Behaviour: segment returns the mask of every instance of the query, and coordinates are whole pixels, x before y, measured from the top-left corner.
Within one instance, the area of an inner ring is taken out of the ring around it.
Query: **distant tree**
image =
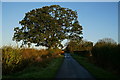
[[[102,39],[101,39],[97,42],[102,42],[115,44],[117,43],[111,38],[104,38]]]
[[[67,43],[66,51],[67,50],[71,52],[76,51],[86,51],[84,50],[89,51],[92,49],[93,45],[93,43],[89,41],[81,40],[71,40],[71,41]]]
[[[91,51],[93,46],[93,42],[89,41],[83,41],[83,44],[82,44],[84,48],[84,50]]]
[[[79,45],[75,42],[77,41],[71,40],[67,43],[66,44],[66,49],[65,50],[69,52],[72,52],[76,50],[78,46]]]
[[[22,46],[27,44],[30,48],[31,43],[35,43],[37,47],[38,46],[45,46],[49,48],[62,47],[62,46],[61,42],[65,39],[71,39],[69,40],[76,39],[82,39],[82,37],[80,36],[82,33],[82,27],[79,23],[77,19],[78,18],[77,13],[76,11],[72,11],[71,9],[60,7],[62,6],[56,5],[53,5],[49,6],[45,6],[41,8],[31,10],[30,12],[26,13],[24,18],[18,23],[21,24],[22,28],[16,27],[14,28],[15,34],[14,32],[13,40],[17,41],[18,42],[22,41]]]
[[[98,47],[106,45],[108,46],[111,45],[109,46],[113,45],[111,46],[116,45],[118,44],[111,38],[105,38],[98,40],[98,42],[94,45],[96,46],[100,46]]]
[[[104,69],[104,67],[108,68],[108,64],[111,68],[114,64],[115,67],[116,62],[118,65],[117,61],[119,60],[120,56],[117,43],[111,38],[105,38],[98,40],[98,41],[94,46],[92,49],[92,52],[93,58],[96,64],[103,67]],[[111,67],[110,65],[111,63]]]

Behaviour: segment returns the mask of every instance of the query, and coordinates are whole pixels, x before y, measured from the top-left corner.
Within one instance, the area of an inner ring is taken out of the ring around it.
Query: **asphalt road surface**
[[[65,53],[65,57],[62,65],[61,66],[61,67],[57,74],[56,79],[67,78],[72,79],[70,78],[75,79],[76,79],[79,80],[77,79],[82,80],[88,79],[91,80],[95,80],[91,74],[77,62],[75,61],[69,53]]]

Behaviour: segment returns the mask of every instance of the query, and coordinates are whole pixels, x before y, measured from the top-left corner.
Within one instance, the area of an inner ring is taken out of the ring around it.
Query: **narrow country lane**
[[[65,53],[65,57],[62,65],[61,66],[60,70],[58,72],[56,77],[57,79],[64,78],[71,78],[79,80],[80,78],[80,80],[84,79],[82,80],[86,79],[95,80],[91,74],[77,62],[75,61],[69,53]]]

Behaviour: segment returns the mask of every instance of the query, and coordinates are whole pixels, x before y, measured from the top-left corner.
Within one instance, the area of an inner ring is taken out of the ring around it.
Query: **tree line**
[[[83,41],[85,40],[77,41],[70,41],[67,45],[66,49],[65,50],[71,53],[76,54],[79,56],[79,55],[85,57],[87,57],[91,63],[92,63],[102,68],[117,74],[119,75],[120,73],[120,67],[119,69],[120,63],[119,64],[120,58],[120,53],[119,55],[120,49],[120,44],[117,44],[113,39],[109,38],[105,38],[98,40],[98,42],[93,45],[93,43],[89,41]],[[91,53],[91,57],[90,55]]]
[[[120,49],[120,44],[117,44],[113,39],[107,38],[103,38],[105,39],[100,39],[94,46],[92,49],[92,56],[93,54],[92,58],[93,60],[91,62],[97,65],[98,66],[99,66],[110,71],[112,71],[112,72],[120,75],[120,66],[119,68],[120,64],[119,62],[120,60],[120,53],[119,55]]]

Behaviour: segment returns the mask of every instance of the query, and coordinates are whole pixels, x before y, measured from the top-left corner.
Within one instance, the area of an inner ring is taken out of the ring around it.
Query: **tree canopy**
[[[14,32],[13,40],[18,42],[22,41],[22,45],[26,45],[26,43],[29,47],[31,44],[32,43],[36,44],[36,46],[45,46],[49,48],[62,47],[62,46],[61,42],[65,39],[69,39],[71,40],[76,39],[78,40],[83,38],[81,37],[82,31],[82,27],[79,23],[77,19],[78,18],[77,13],[76,11],[72,11],[72,10],[68,8],[64,8],[58,5],[53,5],[49,6],[45,6],[41,8],[35,9],[32,10],[27,13],[25,13],[25,17],[18,23],[21,24],[22,28],[16,27],[14,28],[15,34]]]
[[[65,45],[67,45],[65,50],[70,52],[79,51],[86,51],[84,50],[89,51],[91,50],[93,46],[93,42],[82,40],[72,40]]]

